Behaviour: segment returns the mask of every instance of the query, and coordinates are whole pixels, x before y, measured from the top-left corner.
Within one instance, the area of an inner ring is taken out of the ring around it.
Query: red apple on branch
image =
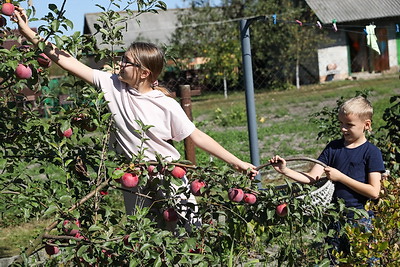
[[[147,168],[147,169],[149,176],[153,176],[156,175],[156,166],[152,165],[149,165]]]
[[[203,188],[206,184],[205,182],[197,179],[193,181],[192,181],[190,185],[190,189],[192,194],[196,196],[200,196],[201,194],[201,188]]]
[[[18,79],[27,79],[31,78],[32,74],[32,69],[30,67],[23,64],[18,64],[18,65],[15,71],[15,74]]]
[[[0,27],[3,27],[7,25],[7,23],[6,19],[2,16],[0,16]]]
[[[60,129],[59,134],[62,138],[63,137],[70,138],[72,136],[73,132],[72,128],[69,128],[64,131],[62,133]]]
[[[257,199],[255,195],[250,193],[245,193],[243,198],[244,202],[248,203],[249,204],[253,204],[255,203]]]
[[[180,179],[184,177],[186,173],[186,170],[184,168],[177,166],[176,165],[172,171],[171,170],[171,175],[176,178],[179,178]]]
[[[76,220],[73,222],[69,220],[64,220],[63,225],[63,230],[66,234],[74,236],[78,234],[79,233],[79,229],[76,228],[80,228],[81,225],[79,220]],[[75,225],[77,226],[74,226]]]
[[[130,173],[124,173],[124,174],[121,178],[121,182],[124,187],[131,188],[136,187],[139,181],[139,179],[138,175]]]
[[[49,245],[51,244],[46,244],[45,246],[45,250],[47,254],[51,256],[52,255],[58,254],[59,252],[59,248],[57,246]]]
[[[175,210],[174,208],[169,208],[165,210],[164,209],[163,216],[164,220],[168,222],[174,222],[178,220],[178,214]]]
[[[48,56],[44,53],[40,53],[37,59],[38,62],[41,67],[47,68],[51,66],[52,62]]]
[[[279,205],[276,207],[276,214],[281,217],[284,217],[288,214],[288,210],[287,205],[288,204],[284,203]]]
[[[5,15],[10,16],[14,13],[15,9],[15,6],[11,3],[4,3],[2,6],[1,12]]]
[[[243,190],[238,188],[230,188],[228,192],[228,196],[231,201],[235,202],[239,202],[243,200],[244,194]]]

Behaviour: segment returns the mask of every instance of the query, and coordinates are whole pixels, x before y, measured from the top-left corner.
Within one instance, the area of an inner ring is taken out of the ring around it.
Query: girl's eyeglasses
[[[141,65],[137,63],[132,63],[134,62],[127,61],[125,56],[121,56],[120,58],[121,66],[124,67],[128,66],[132,66],[136,67],[141,68]]]

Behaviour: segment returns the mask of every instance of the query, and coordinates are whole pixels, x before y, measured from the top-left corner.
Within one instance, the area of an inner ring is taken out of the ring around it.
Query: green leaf
[[[46,210],[44,213],[45,216],[52,214],[56,211],[57,211],[57,206],[55,205],[50,205]]]
[[[106,29],[102,28],[101,27],[100,32],[103,33],[105,35],[109,35],[109,33]]]
[[[58,20],[54,20],[53,22],[52,20],[51,27],[52,31],[56,32],[58,31],[60,26],[60,22]]]
[[[65,195],[60,197],[60,202],[66,204],[70,203],[72,198],[72,197],[68,195]]]
[[[102,230],[104,228],[98,225],[93,225],[87,230],[91,232]]]
[[[156,262],[154,263],[154,267],[160,267],[162,265],[162,261],[160,256],[158,256]]]
[[[74,26],[72,21],[67,19],[66,20],[65,18],[64,23],[66,23],[67,26],[71,29],[73,29]]]

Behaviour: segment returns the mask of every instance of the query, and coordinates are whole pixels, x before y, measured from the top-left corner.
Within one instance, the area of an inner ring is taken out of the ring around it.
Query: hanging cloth
[[[368,25],[367,27],[366,25],[367,39],[367,45],[377,52],[380,56],[381,53],[377,42],[377,38],[375,34],[375,30],[376,26],[374,25]]]

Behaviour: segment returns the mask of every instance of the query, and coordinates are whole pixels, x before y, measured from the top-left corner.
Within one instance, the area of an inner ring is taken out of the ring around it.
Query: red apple
[[[125,246],[129,246],[130,244],[129,239],[129,235],[125,235],[123,239],[123,242]]]
[[[170,222],[174,222],[178,220],[178,214],[175,210],[174,208],[169,208],[165,210],[164,209],[163,215],[163,219],[164,217],[165,221]]]
[[[74,224],[79,228],[81,225],[79,220],[74,220],[76,221],[72,222],[69,220],[64,220],[63,225],[63,229],[64,233],[68,234],[73,236],[78,234],[79,233],[79,229],[76,229],[76,226],[75,228]]]
[[[72,128],[68,128],[68,129],[61,133],[61,136],[63,136],[67,138],[70,138],[72,136],[73,132]]]
[[[129,173],[125,173],[121,178],[121,182],[124,187],[131,188],[136,187],[139,181],[139,177],[135,174]]]
[[[190,189],[192,194],[196,196],[200,196],[201,194],[201,188],[203,188],[206,184],[205,182],[197,179],[193,181],[192,181],[190,185]]]
[[[103,195],[104,196],[109,194],[108,191],[100,191],[100,195]]]
[[[7,23],[6,19],[2,16],[0,16],[0,27],[3,27],[7,25]]]
[[[4,3],[2,6],[1,12],[5,15],[10,16],[14,13],[15,9],[15,6],[11,3]]]
[[[104,255],[109,258],[113,257],[112,256],[112,252],[104,249],[101,250]]]
[[[51,256],[51,255],[58,254],[59,252],[59,248],[57,246],[49,245],[51,244],[46,244],[45,246],[45,250],[47,254]]]
[[[276,207],[276,214],[281,217],[283,217],[287,215],[288,211],[287,205],[288,204],[284,203],[279,205]]]
[[[47,68],[51,66],[52,62],[48,56],[44,53],[43,53],[39,54],[39,55],[37,59],[38,62],[41,67]]]
[[[231,201],[238,202],[242,201],[243,197],[244,197],[244,193],[242,189],[234,188],[230,188],[228,192],[228,196]]]
[[[32,74],[32,69],[30,67],[23,64],[18,64],[18,65],[15,71],[16,77],[19,79],[27,79],[31,78]]]
[[[153,176],[156,175],[156,171],[154,170],[156,170],[156,166],[152,165],[149,165],[147,168],[147,169],[149,176]]]
[[[184,177],[186,173],[186,170],[184,168],[177,166],[176,165],[172,171],[171,170],[171,175],[176,178],[179,178],[180,179]]]
[[[86,239],[83,235],[80,234],[82,233],[77,232],[74,236],[76,238],[83,239],[87,240]]]
[[[256,201],[256,196],[253,194],[249,193],[245,193],[243,198],[244,202],[248,203],[249,204],[254,204]]]

